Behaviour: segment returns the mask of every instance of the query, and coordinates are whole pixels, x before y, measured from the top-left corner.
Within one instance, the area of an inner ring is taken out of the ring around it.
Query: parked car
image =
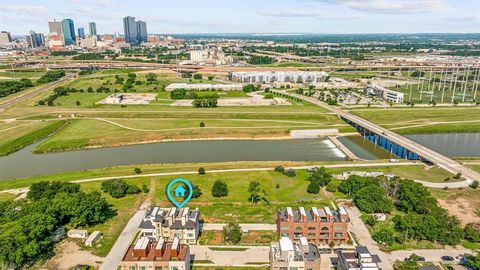
[[[442,256],[441,259],[443,261],[454,261],[455,260],[454,257],[450,256]]]

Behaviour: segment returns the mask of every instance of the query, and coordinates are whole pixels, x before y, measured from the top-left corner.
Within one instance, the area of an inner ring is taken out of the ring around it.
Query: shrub
[[[201,175],[205,175],[206,173],[205,169],[202,167],[201,166],[198,170],[198,174]]]
[[[141,174],[142,172],[141,168],[135,168],[134,171],[136,174]]]
[[[276,167],[275,167],[274,171],[277,172],[283,173],[285,170],[283,166],[278,166]]]
[[[211,191],[213,197],[224,197],[228,196],[228,187],[226,183],[224,181],[220,180],[216,180],[214,183],[214,184]]]
[[[114,198],[120,198],[124,197],[128,194],[136,194],[140,193],[140,189],[137,186],[129,184],[122,180],[115,179],[113,180],[109,180],[101,183],[101,190],[109,194]]]
[[[289,177],[295,177],[296,175],[296,173],[294,169],[288,169],[284,171],[284,175],[285,175]]]
[[[480,182],[477,180],[476,180],[472,182],[470,186],[470,187],[474,189],[478,189],[480,185]]]
[[[311,181],[308,186],[307,188],[307,192],[311,194],[318,194],[320,191],[320,185],[315,181]]]

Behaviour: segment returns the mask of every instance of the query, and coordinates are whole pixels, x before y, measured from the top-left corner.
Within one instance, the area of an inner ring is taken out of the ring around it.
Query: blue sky
[[[141,0],[47,0],[28,1],[0,0],[0,30],[6,30],[14,34],[25,34],[30,30],[46,33],[48,29],[47,21],[55,19],[70,18],[75,21],[75,27],[87,27],[87,22],[96,21],[99,34],[107,33],[122,32],[122,18],[129,15],[147,22],[148,33],[289,33],[293,32],[312,33],[407,33],[430,32],[480,32],[480,0],[304,0]]]

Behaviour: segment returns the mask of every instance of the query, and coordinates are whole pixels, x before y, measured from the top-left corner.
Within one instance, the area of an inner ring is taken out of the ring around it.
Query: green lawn
[[[18,122],[13,122],[12,127],[7,127],[10,125],[6,124],[4,125],[7,126],[0,131],[0,156],[3,156],[19,150],[54,133],[66,125],[66,121],[58,120],[60,121],[56,121]]]

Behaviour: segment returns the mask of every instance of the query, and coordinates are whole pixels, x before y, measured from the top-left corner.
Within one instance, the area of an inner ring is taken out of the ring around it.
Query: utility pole
[[[451,103],[454,103],[455,99],[456,85],[457,85],[458,77],[458,73],[460,72],[460,68],[458,67],[457,66],[457,71],[456,73],[454,85],[453,90]]]
[[[464,103],[465,102],[467,86],[468,86],[468,79],[470,71],[470,67],[468,67],[466,73],[465,77],[464,75],[464,80],[465,80],[463,84],[463,92],[462,103]]]
[[[444,101],[444,96],[446,84],[448,72],[448,69],[446,69],[444,75],[442,76],[443,78],[443,86],[441,86],[442,88],[442,92],[441,103],[445,102]]]

